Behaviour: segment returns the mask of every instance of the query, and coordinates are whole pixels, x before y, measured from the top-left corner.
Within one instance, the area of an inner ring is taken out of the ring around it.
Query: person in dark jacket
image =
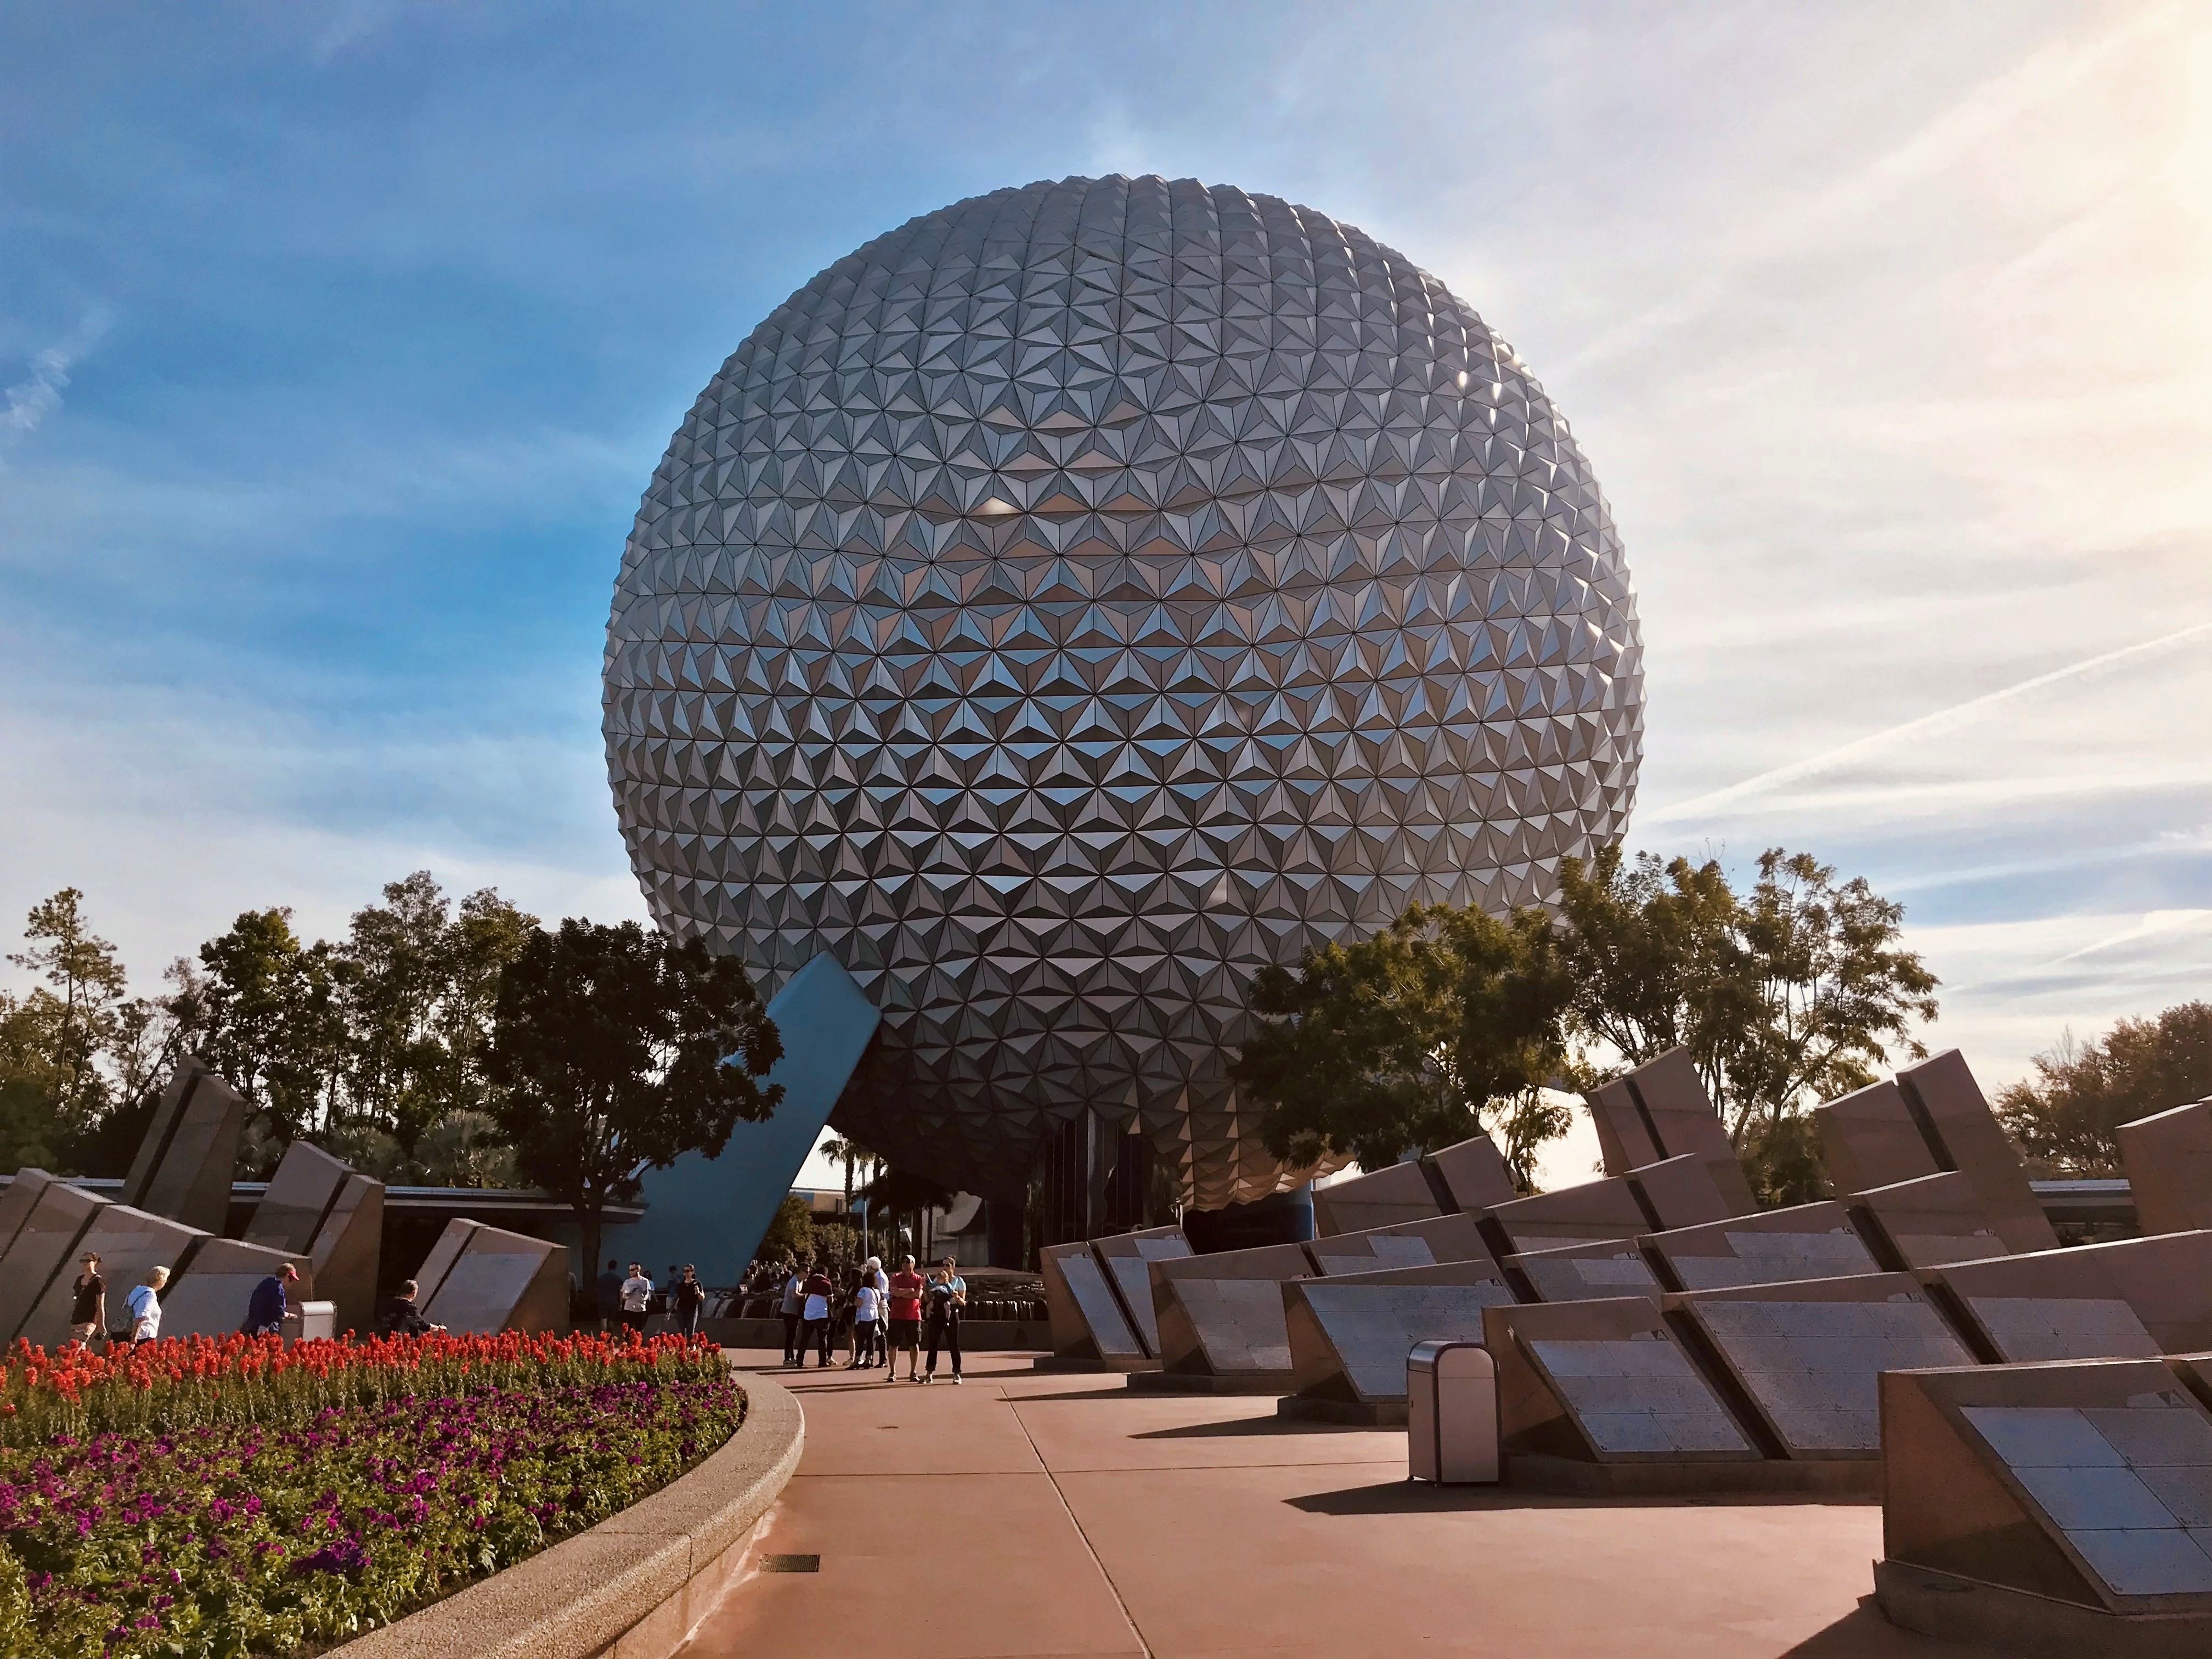
[[[696,1266],[686,1264],[668,1293],[668,1304],[672,1331],[688,1339],[697,1337],[702,1316],[707,1297],[705,1288],[697,1281]]]
[[[287,1299],[287,1287],[300,1278],[295,1264],[286,1262],[279,1272],[262,1278],[251,1294],[249,1306],[242,1330],[250,1336],[282,1335],[284,1324],[291,1316]]]
[[[380,1332],[386,1336],[420,1336],[445,1330],[445,1327],[428,1322],[415,1304],[419,1288],[416,1281],[410,1279],[403,1284],[398,1292],[390,1299],[380,1324]]]

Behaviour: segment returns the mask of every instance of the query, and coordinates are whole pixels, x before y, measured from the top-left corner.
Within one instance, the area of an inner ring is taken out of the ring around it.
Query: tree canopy
[[[675,940],[633,922],[602,926],[571,918],[550,933],[533,928],[501,976],[484,1060],[494,1089],[491,1113],[526,1178],[574,1208],[583,1233],[584,1261],[597,1261],[605,1207],[634,1192],[639,1174],[693,1150],[718,1155],[737,1121],[765,1120],[781,1098],[781,1085],[760,1083],[782,1053],[780,1036],[739,963],[710,954],[698,939]]]
[[[2034,1076],[2001,1091],[1994,1104],[1999,1118],[2026,1153],[2070,1175],[2104,1176],[2123,1174],[2116,1130],[2123,1123],[2212,1096],[2212,1003],[2198,1000],[2172,1006],[2152,1018],[2121,1019],[2101,1041],[2077,1044],[2069,1035],[2034,1060]]]
[[[1525,1185],[1537,1146],[1565,1129],[1565,1113],[1537,1092],[1565,1061],[1564,1021],[1573,991],[1548,916],[1532,908],[1500,920],[1474,909],[1415,906],[1370,939],[1307,951],[1295,971],[1273,965],[1257,975],[1249,1002],[1259,1020],[1229,1071],[1239,1087],[1265,1107],[1260,1131],[1271,1152],[1300,1164],[1347,1155],[1372,1169],[1469,1137],[1486,1121],[1504,1133],[1507,1159]]]
[[[1563,861],[1559,911],[1577,1032],[1630,1067],[1679,1045],[1686,1048],[1761,1196],[1771,1203],[1805,1202],[1820,1194],[1820,1166],[1807,1106],[1869,1084],[1893,1050],[1917,1059],[1927,1053],[1913,1032],[1937,1015],[1936,978],[1901,942],[1902,907],[1875,894],[1863,877],[1838,884],[1834,871],[1809,854],[1771,848],[1759,855],[1752,887],[1738,893],[1720,864],[1641,854],[1631,863],[1613,847],[1589,862]]]
[[[1272,1152],[1299,1162],[1349,1154],[1370,1169],[1490,1127],[1524,1187],[1540,1146],[1566,1130],[1570,1115],[1541,1085],[1557,1080],[1586,1087],[1677,1046],[1686,1047],[1765,1201],[1801,1202],[1820,1192],[1819,1154],[1805,1107],[1869,1083],[1893,1048],[1923,1055],[1914,1029],[1936,1015],[1935,976],[1900,942],[1902,908],[1804,854],[1763,853],[1752,886],[1739,892],[1720,865],[1607,849],[1589,862],[1565,861],[1556,912],[1528,907],[1498,919],[1473,909],[1416,908],[1369,939],[1309,951],[1295,970],[1272,967],[1256,977],[1249,1005],[1257,1019],[1230,1073],[1263,1109],[1261,1135]]]

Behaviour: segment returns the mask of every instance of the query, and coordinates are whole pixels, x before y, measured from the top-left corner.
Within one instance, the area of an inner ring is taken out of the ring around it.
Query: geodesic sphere
[[[634,866],[658,923],[740,957],[769,994],[817,951],[834,952],[884,1012],[879,1049],[834,1121],[876,1153],[971,1192],[1017,1191],[1055,1129],[1090,1107],[1144,1132],[1197,1206],[1264,1196],[1285,1178],[1225,1080],[1254,973],[1316,944],[1365,934],[1413,901],[1505,906],[1549,897],[1559,860],[1620,837],[1632,805],[1641,747],[1641,643],[1628,574],[1606,503],[1565,422],[1510,348],[1437,281],[1353,228],[1276,198],[1184,180],[1109,177],[1004,189],[913,220],[821,272],[763,321],[708,383],[655,471],[626,548],[608,629],[604,726],[614,799]]]

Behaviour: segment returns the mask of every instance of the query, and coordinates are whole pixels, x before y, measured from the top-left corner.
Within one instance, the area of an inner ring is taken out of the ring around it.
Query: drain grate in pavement
[[[762,1557],[760,1571],[765,1573],[814,1573],[819,1571],[821,1557],[816,1553],[771,1553]]]

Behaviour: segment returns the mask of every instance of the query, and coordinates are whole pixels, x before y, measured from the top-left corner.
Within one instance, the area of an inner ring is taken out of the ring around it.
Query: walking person
[[[784,1364],[787,1369],[803,1365],[803,1349],[801,1344],[805,1279],[794,1261],[783,1268],[781,1312],[785,1329],[785,1349]]]
[[[255,1286],[250,1296],[248,1310],[241,1330],[249,1336],[281,1335],[286,1321],[292,1316],[287,1300],[287,1287],[300,1278],[296,1266],[289,1261],[283,1264],[280,1273],[264,1276]]]
[[[641,1340],[645,1334],[653,1286],[652,1281],[645,1276],[641,1263],[632,1262],[629,1274],[619,1288],[622,1322]]]
[[[89,1348],[95,1340],[106,1337],[106,1283],[100,1269],[100,1258],[96,1253],[88,1252],[81,1259],[82,1272],[74,1282],[70,1329],[72,1339],[81,1346]]]
[[[697,1281],[696,1266],[687,1264],[669,1293],[669,1304],[673,1329],[688,1340],[698,1337],[701,1318],[707,1298],[705,1288]]]
[[[805,1280],[803,1288],[802,1327],[799,1366],[803,1369],[806,1349],[814,1348],[817,1351],[817,1369],[827,1369],[831,1362],[831,1303],[837,1292],[825,1262],[818,1263]]]
[[[956,1386],[962,1382],[962,1358],[959,1334],[960,1318],[968,1297],[964,1280],[957,1274],[956,1260],[949,1255],[943,1260],[926,1290],[926,1364],[922,1382],[933,1381],[940,1345],[949,1347],[951,1378]]]
[[[889,1349],[884,1381],[896,1380],[896,1358],[902,1351],[908,1357],[908,1381],[919,1382],[919,1340],[921,1322],[921,1302],[927,1282],[916,1270],[914,1256],[903,1256],[900,1271],[887,1279],[888,1306],[885,1324]]]
[[[133,1347],[159,1340],[161,1313],[159,1295],[168,1281],[169,1269],[161,1265],[151,1268],[145,1279],[131,1291],[125,1302],[131,1318],[129,1340]]]

